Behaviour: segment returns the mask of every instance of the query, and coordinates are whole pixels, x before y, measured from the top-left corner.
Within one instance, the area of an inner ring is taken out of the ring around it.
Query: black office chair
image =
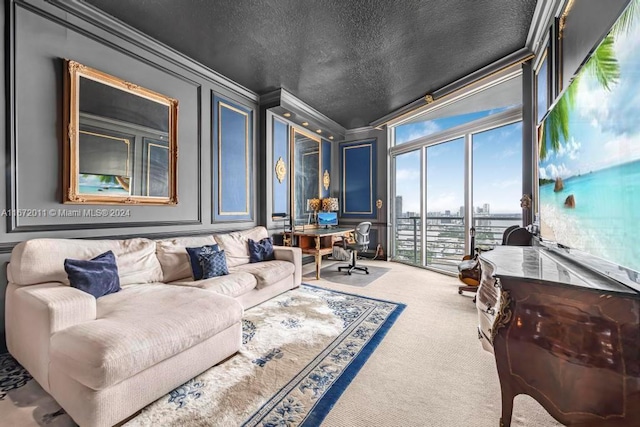
[[[363,266],[357,266],[356,263],[358,251],[366,251],[370,242],[369,235],[372,224],[369,222],[362,222],[355,227],[354,235],[355,239],[355,244],[347,244],[346,239],[343,239],[344,248],[350,251],[350,265],[338,267],[339,272],[347,268],[347,274],[351,275],[352,271],[355,270],[363,271],[367,274],[369,274],[368,268]]]

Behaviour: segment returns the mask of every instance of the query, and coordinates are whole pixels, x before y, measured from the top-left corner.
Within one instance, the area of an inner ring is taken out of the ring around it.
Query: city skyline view
[[[522,122],[518,122],[482,132],[473,135],[473,201],[474,211],[486,204],[491,205],[491,213],[502,214],[521,214],[520,201],[522,193]],[[427,212],[435,213],[449,211],[457,214],[464,203],[464,138],[458,139],[427,147],[426,181]],[[403,212],[420,212],[420,150],[396,156],[396,196],[402,196]],[[397,145],[486,117],[506,109],[502,108],[398,126],[395,131]]]

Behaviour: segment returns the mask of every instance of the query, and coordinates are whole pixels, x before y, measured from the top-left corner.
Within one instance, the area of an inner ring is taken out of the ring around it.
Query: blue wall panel
[[[330,178],[330,182],[334,180],[331,170],[331,142],[322,139],[321,152],[322,158],[321,162],[322,166],[321,171],[321,181],[323,184],[321,188],[321,198],[325,198],[330,196],[330,187],[325,188],[324,178],[325,172],[328,172]]]
[[[288,133],[288,124],[274,118],[273,121],[273,185],[273,189],[272,212],[277,213],[289,213],[289,177],[290,173]],[[280,157],[286,166],[287,171],[281,183],[278,179],[275,172],[275,165]]]
[[[251,220],[253,216],[252,196],[253,192],[252,184],[253,176],[252,169],[253,129],[252,110],[215,96],[213,100],[214,119],[213,124],[214,141],[212,153],[214,168],[213,221],[238,220]]]
[[[340,162],[342,167],[341,176],[341,215],[346,218],[376,218],[375,206],[376,156],[375,140],[367,140],[340,144]]]

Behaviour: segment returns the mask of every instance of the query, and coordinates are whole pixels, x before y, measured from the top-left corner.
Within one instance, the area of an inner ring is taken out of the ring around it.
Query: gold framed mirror
[[[308,224],[311,217],[310,214],[314,214],[314,206],[311,206],[309,202],[313,199],[319,199],[322,193],[321,160],[321,139],[312,133],[291,127],[292,155],[292,186],[291,199],[293,216],[295,224]]]
[[[63,138],[63,203],[173,205],[177,204],[177,123],[178,101],[174,99],[73,61],[65,60],[65,134]]]

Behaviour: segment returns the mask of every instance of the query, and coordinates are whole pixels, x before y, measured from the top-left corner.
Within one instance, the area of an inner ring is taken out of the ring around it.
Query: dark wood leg
[[[501,395],[502,395],[502,415],[500,421],[500,427],[510,427],[511,423],[514,396],[510,392],[506,392],[503,388]]]

